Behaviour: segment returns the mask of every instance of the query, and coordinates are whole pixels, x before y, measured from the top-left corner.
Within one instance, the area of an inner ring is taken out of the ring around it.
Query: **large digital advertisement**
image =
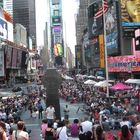
[[[140,0],[121,0],[121,12],[122,26],[140,26]]]
[[[111,4],[110,4],[108,8],[108,10],[105,15],[106,35],[106,43],[107,51],[108,55],[111,55],[115,53],[118,53],[118,34],[117,23],[116,8],[116,3],[115,2]]]

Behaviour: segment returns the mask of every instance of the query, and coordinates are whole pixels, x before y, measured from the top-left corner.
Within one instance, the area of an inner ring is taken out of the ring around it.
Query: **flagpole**
[[[109,87],[108,83],[109,85],[109,80],[108,67],[108,61],[107,60],[108,56],[107,52],[106,39],[106,27],[105,14],[104,1],[106,0],[102,0],[102,4],[103,14],[103,21],[104,35],[104,43],[105,57],[105,68],[106,76],[107,88],[106,86],[107,90],[106,96],[109,97]]]

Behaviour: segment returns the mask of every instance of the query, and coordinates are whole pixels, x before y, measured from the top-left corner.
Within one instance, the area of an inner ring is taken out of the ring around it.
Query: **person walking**
[[[42,119],[42,115],[43,107],[40,99],[37,104],[38,112],[38,118],[41,119]]]
[[[64,111],[64,119],[67,120],[69,119],[69,109],[68,105],[66,105],[63,111]]]
[[[19,121],[17,124],[17,130],[14,130],[12,134],[12,140],[18,140],[16,139],[21,140],[29,140],[29,134],[28,133],[24,131],[24,128],[25,126],[23,121]]]
[[[48,121],[48,123],[49,123],[53,124],[55,116],[55,109],[51,104],[48,108],[47,106],[46,113],[46,117]]]

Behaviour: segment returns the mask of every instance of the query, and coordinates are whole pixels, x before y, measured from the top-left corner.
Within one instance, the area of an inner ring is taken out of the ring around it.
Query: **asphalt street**
[[[30,140],[42,140],[40,134],[40,127],[41,121],[42,120],[38,119],[38,115],[37,118],[31,118],[28,110],[23,112],[21,117],[25,122],[27,129],[31,129],[32,131],[30,135]],[[76,103],[72,104],[68,102],[67,102],[64,100],[60,99],[60,103],[61,115],[62,120],[64,117],[63,109],[66,104],[69,106],[69,111],[70,109],[69,116],[69,120],[72,121],[77,118],[80,119],[81,119],[85,116],[87,115],[81,110],[78,111],[78,114],[77,112],[78,108],[83,106],[83,103]],[[69,140],[78,140],[78,138],[69,138]],[[45,105],[44,101],[42,99],[42,103],[44,107],[45,108],[46,108]]]

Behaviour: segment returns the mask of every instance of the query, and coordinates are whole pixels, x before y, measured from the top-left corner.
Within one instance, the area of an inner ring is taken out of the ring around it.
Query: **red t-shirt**
[[[122,139],[120,140],[129,140],[132,136],[131,132],[129,130],[128,135],[127,137],[123,137],[122,132],[120,130],[118,133],[118,137]]]

